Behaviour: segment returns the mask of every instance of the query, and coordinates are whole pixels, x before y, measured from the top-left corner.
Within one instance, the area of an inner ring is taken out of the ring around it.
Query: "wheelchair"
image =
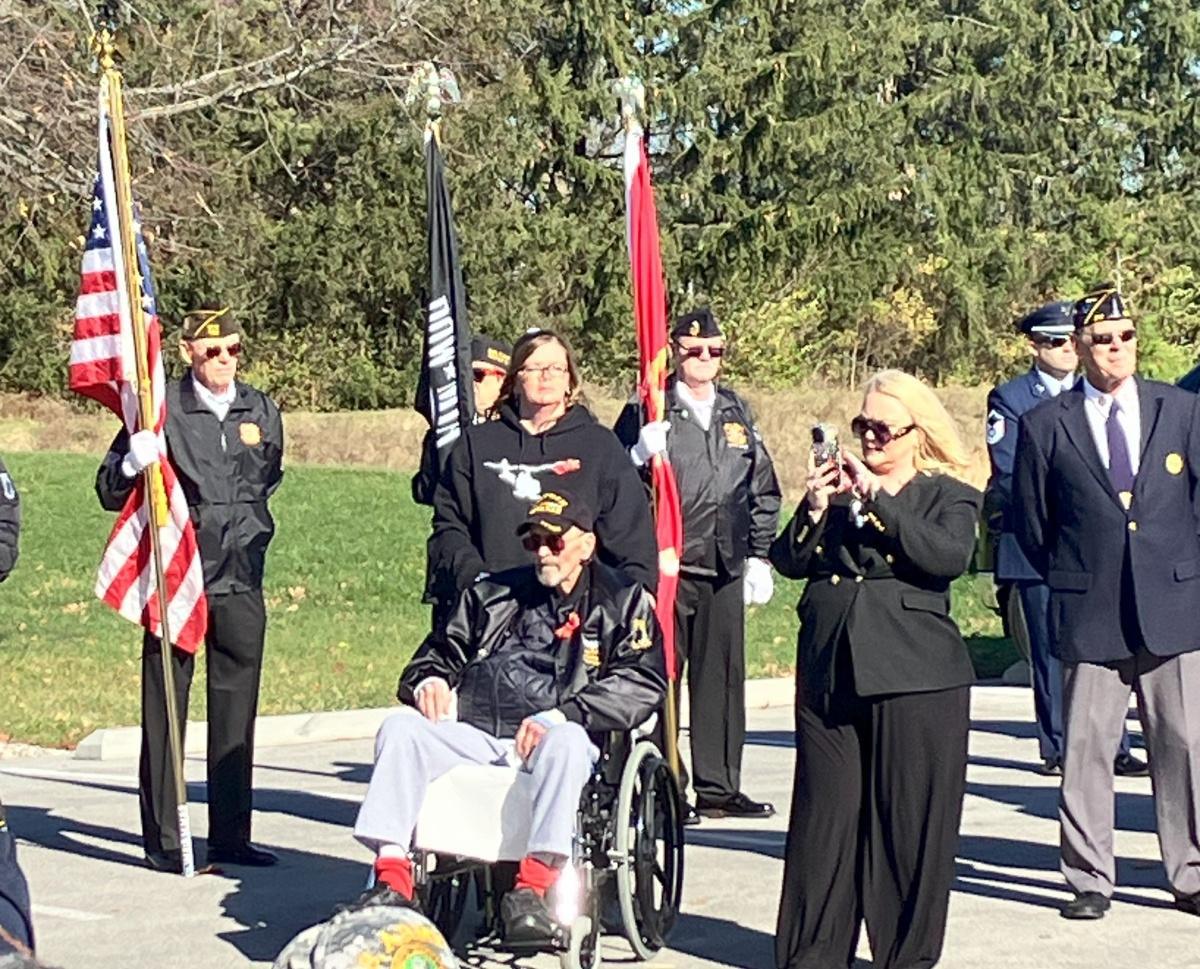
[[[482,939],[500,949],[520,954],[556,951],[563,969],[596,969],[600,964],[600,935],[623,935],[639,960],[649,959],[662,948],[679,912],[683,878],[683,824],[677,782],[656,745],[633,734],[613,733],[605,739],[598,762],[583,790],[577,817],[572,856],[551,892],[550,901],[557,928],[553,940],[534,949],[506,946],[501,936],[499,901],[510,887],[528,842],[532,800],[531,776],[513,767],[490,765],[460,765],[431,784],[418,820],[413,851],[415,884],[424,912],[449,941],[458,934],[472,899],[482,916]]]

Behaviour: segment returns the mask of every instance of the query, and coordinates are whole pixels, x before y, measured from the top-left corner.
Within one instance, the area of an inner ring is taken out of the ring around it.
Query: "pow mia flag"
[[[435,124],[426,128],[425,147],[427,203],[427,229],[430,282],[420,376],[415,403],[416,408],[428,421],[435,435],[439,471],[450,448],[470,423],[474,408],[470,353],[470,333],[467,317],[465,293],[450,198]]]

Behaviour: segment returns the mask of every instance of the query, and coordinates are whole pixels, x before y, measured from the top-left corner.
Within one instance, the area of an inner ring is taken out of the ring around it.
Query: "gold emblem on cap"
[[[689,335],[694,337],[699,336],[701,327],[699,321],[694,321],[690,324],[689,331]]]
[[[258,424],[251,422],[244,422],[239,425],[239,435],[242,442],[247,446],[252,447],[257,446],[261,443],[262,437],[261,430]]]
[[[1178,452],[1171,452],[1166,455],[1164,463],[1166,471],[1172,475],[1178,475],[1182,472],[1184,465],[1182,457]]]
[[[532,507],[529,512],[531,516],[537,514],[561,515],[570,503],[562,496],[553,492],[545,492]]]

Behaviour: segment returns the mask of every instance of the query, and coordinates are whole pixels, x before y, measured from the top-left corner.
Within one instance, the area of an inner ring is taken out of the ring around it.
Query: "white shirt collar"
[[[1129,413],[1134,413],[1141,409],[1135,377],[1130,376],[1114,393],[1108,393],[1095,388],[1088,379],[1083,379],[1083,390],[1087,400],[1096,402],[1102,411],[1107,413],[1114,398],[1120,402],[1122,411]]]
[[[1037,378],[1047,392],[1052,397],[1056,397],[1061,393],[1073,388],[1077,379],[1077,375],[1073,373],[1069,374],[1060,380],[1045,372],[1035,367],[1035,371]]]
[[[193,387],[197,397],[206,407],[222,418],[227,411],[237,395],[237,388],[236,381],[231,381],[227,389],[219,394],[213,392],[199,381],[193,378]]]

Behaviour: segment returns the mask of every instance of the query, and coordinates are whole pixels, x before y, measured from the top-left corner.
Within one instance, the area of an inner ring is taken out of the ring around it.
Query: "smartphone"
[[[830,424],[820,423],[812,426],[812,448],[815,464],[819,467],[831,461],[840,466],[841,459],[837,428]]]

